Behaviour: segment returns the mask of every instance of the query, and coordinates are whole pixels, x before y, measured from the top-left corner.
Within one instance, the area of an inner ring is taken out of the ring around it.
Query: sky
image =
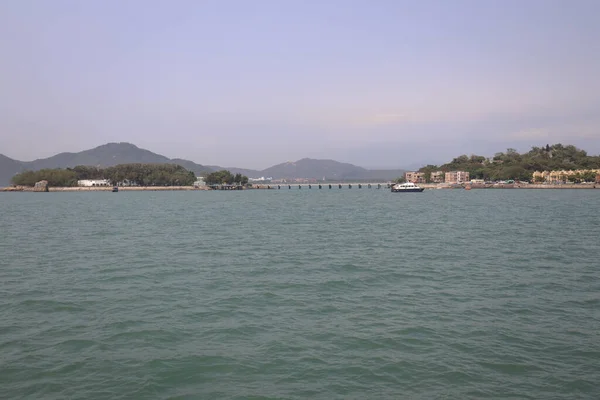
[[[4,0],[0,2],[0,153],[24,162],[66,151],[81,151],[109,142],[129,142],[169,157],[185,158],[202,164],[263,169],[278,163],[307,157],[333,159],[372,168],[396,168],[446,162],[461,154],[491,155],[510,147],[522,151],[549,143],[573,144],[593,154],[600,154],[600,0],[464,0],[414,1],[392,0],[85,0]]]

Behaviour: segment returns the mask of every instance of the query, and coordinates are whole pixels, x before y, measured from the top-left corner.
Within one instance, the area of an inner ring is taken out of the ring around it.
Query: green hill
[[[464,155],[455,158],[450,162],[440,166],[432,165],[424,166],[418,171],[428,173],[439,170],[444,171],[460,170],[469,172],[472,179],[499,180],[517,179],[527,181],[532,179],[533,172],[537,171],[595,169],[600,168],[600,156],[590,156],[583,150],[579,149],[572,145],[565,145],[558,144],[533,147],[529,152],[520,154],[515,149],[509,149],[505,152],[496,153],[492,158],[475,155],[468,156]]]

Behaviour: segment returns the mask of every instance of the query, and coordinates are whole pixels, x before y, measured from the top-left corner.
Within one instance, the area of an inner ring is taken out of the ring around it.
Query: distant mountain
[[[294,162],[287,162],[276,165],[263,170],[249,170],[237,168],[223,168],[216,166],[209,166],[214,170],[227,169],[234,173],[241,173],[251,178],[266,177],[271,177],[274,179],[294,179],[298,178],[319,179],[324,179],[332,181],[338,180],[342,181],[347,180],[391,180],[403,175],[405,170],[370,170],[352,164],[339,162],[332,160],[324,160],[305,158]]]
[[[211,165],[208,167],[215,171],[223,170],[227,170],[234,174],[238,174],[239,173],[248,177],[254,178],[261,177],[263,173],[261,170],[247,169],[235,167],[223,167]]]
[[[121,164],[136,163],[171,163],[170,159],[166,157],[138,147],[129,143],[109,143],[89,150],[76,153],[61,153],[48,158],[35,160],[31,162],[24,162],[26,169],[37,170],[47,168],[63,168],[74,167],[79,165],[105,167]]]
[[[143,163],[156,164],[167,163],[180,165],[198,175],[202,175],[217,170],[226,169],[235,174],[240,173],[251,178],[270,177],[277,179],[294,179],[299,178],[335,180],[391,180],[403,175],[404,170],[370,170],[347,163],[343,163],[332,160],[321,160],[305,158],[294,162],[282,163],[263,170],[257,170],[238,168],[224,168],[217,166],[206,166],[183,159],[172,159],[138,147],[129,143],[110,143],[77,153],[61,153],[48,158],[25,162],[14,160],[0,154],[0,186],[8,185],[12,176],[25,170],[38,170],[46,168],[70,168],[80,165],[104,167],[130,163]]]
[[[270,167],[263,171],[264,176],[268,176],[277,179],[302,177],[332,180],[338,179],[342,180],[354,178],[359,178],[365,174],[367,170],[361,167],[346,163],[343,163],[331,160],[321,160],[305,158],[294,162],[287,162]]]
[[[171,159],[169,163],[177,164],[185,168],[190,171],[192,171],[198,176],[204,175],[214,171],[213,169],[207,166],[195,163],[191,161],[183,159],[175,158],[177,159]]]
[[[16,174],[20,172],[24,169],[23,165],[20,161],[14,160],[1,154],[0,155],[0,187],[5,186],[9,183],[12,177]]]
[[[76,153],[61,153],[51,157],[43,159],[39,159],[29,162],[25,162],[14,160],[0,154],[0,186],[8,185],[13,175],[24,170],[38,170],[48,168],[65,168],[74,167],[80,165],[106,167],[122,164],[135,163],[162,164],[166,163],[171,164],[178,164],[189,170],[194,172],[198,175],[213,171],[210,168],[187,160],[177,159],[170,159],[166,157],[138,147],[129,143],[110,143],[88,150]]]

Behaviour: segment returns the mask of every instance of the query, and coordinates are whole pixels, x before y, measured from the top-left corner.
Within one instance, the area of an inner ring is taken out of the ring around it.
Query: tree
[[[205,178],[205,182],[209,185],[235,184],[246,185],[248,182],[248,178],[241,174],[232,175],[230,171],[226,170],[221,170],[208,174]]]
[[[600,169],[600,156],[589,156],[586,152],[571,145],[564,146],[560,143],[551,146],[533,147],[528,153],[520,154],[514,149],[509,148],[504,152],[496,153],[491,161],[482,156],[472,155],[470,157],[462,156],[455,158],[450,162],[439,167],[435,166],[424,166],[418,171],[426,173],[440,170],[445,172],[455,170],[468,171],[473,178],[492,180],[507,179],[524,180],[531,180],[534,171],[557,170]],[[590,179],[591,175],[580,178],[584,180]]]
[[[195,174],[178,165],[172,164],[123,164],[103,169],[95,167],[77,166],[72,169],[48,169],[37,171],[28,171],[14,176],[12,182],[17,185],[33,186],[37,182],[41,180],[47,180],[50,186],[60,187],[77,186],[77,181],[85,179],[107,179],[114,185],[121,183],[126,180],[135,185],[154,186],[191,186],[195,180]]]
[[[419,172],[423,172],[424,174],[424,178],[425,182],[431,182],[431,176],[432,172],[439,171],[439,166],[430,164],[426,166],[419,169]]]
[[[482,164],[485,162],[486,158],[482,156],[472,155],[471,154],[470,163],[477,163]]]
[[[12,183],[16,185],[27,186],[34,186],[36,182],[44,180],[48,181],[48,186],[59,187],[69,187],[77,185],[77,175],[73,170],[63,169],[43,169],[38,171],[26,171],[12,177]]]
[[[581,174],[581,180],[585,182],[595,182],[597,174],[595,172],[591,171],[586,171]]]
[[[122,164],[104,169],[104,177],[109,180],[115,185],[126,182],[131,185],[150,186],[192,186],[196,179],[195,174],[179,165],[173,164]]]

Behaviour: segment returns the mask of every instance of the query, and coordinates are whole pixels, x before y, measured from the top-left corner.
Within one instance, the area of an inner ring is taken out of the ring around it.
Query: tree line
[[[483,179],[487,181],[506,180],[512,179],[531,182],[534,171],[573,170],[579,170],[600,169],[600,156],[592,156],[572,145],[564,145],[558,144],[533,147],[529,152],[521,154],[514,149],[509,149],[505,152],[496,153],[492,158],[475,155],[462,155],[443,165],[428,165],[421,168],[418,172],[424,172],[426,181],[430,181],[431,173],[437,171],[469,171],[471,179]],[[581,176],[575,176],[571,179],[583,181],[593,181],[595,177],[590,172]]]
[[[72,187],[77,186],[79,180],[100,179],[106,179],[113,185],[125,183],[130,185],[143,186],[192,186],[196,179],[195,174],[176,164],[121,164],[112,167],[102,168],[87,166],[77,166],[73,168],[59,169],[44,169],[36,171],[26,171],[16,175],[11,180],[13,184],[24,186],[34,186],[37,181],[46,180],[49,186],[60,187]]]
[[[248,177],[239,173],[234,175],[230,171],[226,170],[221,170],[208,174],[204,179],[207,185],[222,185],[226,184],[231,185],[237,184],[238,185],[246,185],[248,182]]]

